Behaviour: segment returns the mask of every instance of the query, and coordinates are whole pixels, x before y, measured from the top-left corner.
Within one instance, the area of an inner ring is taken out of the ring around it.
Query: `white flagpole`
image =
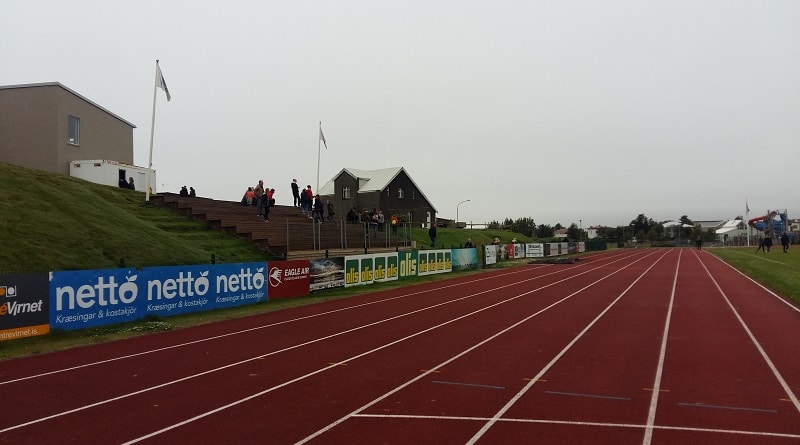
[[[318,138],[318,154],[317,175],[317,179],[316,183],[315,194],[319,194],[319,182],[320,166],[321,144],[321,120],[319,123],[319,130],[317,140]]]
[[[745,222],[746,226],[747,246],[750,247],[751,227],[750,229],[749,220],[749,203],[747,197],[746,200],[746,215]]]
[[[149,202],[151,186],[151,180],[152,158],[153,151],[154,131],[157,86],[158,82],[158,73],[159,69],[158,64],[159,60],[156,60],[156,66],[154,84],[153,102],[151,124],[151,132],[149,150],[149,155],[148,168],[146,172],[146,202]]]

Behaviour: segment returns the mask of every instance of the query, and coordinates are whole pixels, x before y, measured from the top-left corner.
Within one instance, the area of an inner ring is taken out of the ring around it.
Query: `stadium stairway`
[[[366,231],[364,225],[325,222],[316,224],[295,207],[278,205],[272,206],[268,222],[257,216],[255,207],[243,206],[240,202],[217,200],[200,197],[188,197],[173,193],[159,193],[150,197],[150,202],[156,205],[163,206],[194,220],[206,222],[208,226],[249,241],[273,256],[287,259],[317,257],[332,254],[336,255],[399,250],[407,247],[400,236],[391,236],[386,231],[378,232],[376,236]]]

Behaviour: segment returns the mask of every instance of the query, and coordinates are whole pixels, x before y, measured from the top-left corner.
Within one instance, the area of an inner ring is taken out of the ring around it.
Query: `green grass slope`
[[[61,175],[0,163],[0,267],[0,273],[57,270],[96,269],[118,267],[122,261],[129,267],[209,263],[213,253],[219,263],[256,261],[266,259],[265,253],[250,243],[208,227],[204,223],[192,221],[167,209],[146,203],[144,193],[100,185]]]

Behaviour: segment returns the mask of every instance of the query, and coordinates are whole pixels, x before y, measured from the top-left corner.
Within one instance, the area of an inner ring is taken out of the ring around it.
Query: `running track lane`
[[[272,436],[259,434],[265,430],[257,423],[263,424],[287,418],[281,416],[284,409],[289,409],[293,406],[304,408],[297,419],[297,427],[301,432],[306,423],[316,422],[316,415],[331,417],[331,411],[340,410],[340,414],[345,405],[351,405],[359,399],[369,399],[377,394],[384,387],[391,387],[392,383],[406,378],[410,372],[401,367],[407,364],[411,367],[418,362],[432,363],[440,358],[453,353],[472,341],[491,337],[490,332],[497,333],[504,322],[507,327],[522,319],[522,315],[528,316],[537,307],[526,308],[526,304],[538,305],[539,310],[567,295],[556,291],[569,288],[572,293],[579,288],[573,284],[585,279],[580,285],[588,288],[580,291],[574,296],[536,315],[532,320],[543,320],[542,324],[550,327],[541,333],[542,343],[547,345],[561,341],[559,335],[563,336],[564,332],[557,332],[565,319],[570,319],[572,315],[585,320],[592,311],[586,311],[585,307],[590,301],[593,305],[592,294],[596,300],[608,302],[608,293],[610,289],[603,291],[601,287],[594,287],[601,292],[593,291],[591,283],[599,279],[602,273],[596,272],[579,275],[581,270],[588,270],[588,267],[540,268],[541,270],[528,267],[525,272],[539,272],[555,269],[562,271],[554,275],[572,274],[572,278],[563,281],[556,286],[547,286],[546,281],[546,273],[542,273],[542,278],[537,278],[531,281],[524,281],[520,284],[529,288],[530,293],[513,299],[506,303],[483,310],[460,321],[453,322],[382,349],[378,352],[352,360],[346,364],[335,365],[329,370],[304,379],[296,384],[287,385],[282,388],[222,410],[154,436],[152,440],[163,443],[194,437],[212,438],[218,435],[227,438],[247,437],[257,440],[281,443],[291,443],[291,432],[294,425],[289,421],[284,422],[285,428]],[[415,428],[419,422],[430,425],[432,429],[438,431],[449,430],[452,434],[444,436],[450,440],[444,442],[436,441],[436,443],[464,443],[459,434],[466,431],[470,434],[460,434],[468,436],[475,431],[465,427],[464,420],[446,421],[427,419],[413,419]],[[67,429],[66,433],[76,433],[71,436],[65,434],[58,439],[74,438],[81,433],[92,434],[91,430],[86,429],[87,422],[91,427],[92,415],[71,420],[70,424],[80,428]],[[353,418],[348,419],[320,437],[321,443],[333,443],[337,430],[341,430],[355,424]],[[212,394],[219,395],[238,390],[235,380],[215,378],[216,384],[226,390]],[[476,399],[472,392],[465,392],[463,405],[475,404],[476,411],[486,411],[481,399]],[[585,265],[597,265],[609,272],[615,267],[623,267],[620,263],[613,263],[611,258],[604,265],[598,257]],[[393,424],[405,423],[404,419],[397,417],[382,420],[377,429]],[[324,403],[321,390],[329,389],[329,393],[336,398],[336,403]],[[501,288],[490,297],[486,297],[486,304],[496,303],[503,300],[495,295],[504,293]],[[313,349],[308,347],[305,354],[299,354],[291,359],[308,361]],[[390,436],[382,436],[386,442],[403,443],[404,436]],[[559,313],[555,320],[547,320],[548,315],[557,313],[554,309],[565,309],[569,307],[576,308],[564,313]],[[453,315],[452,311],[456,304],[454,303],[440,307],[447,310],[441,313],[446,316],[439,320],[445,320],[448,312]],[[567,304],[578,302],[576,295],[590,295],[579,305]],[[199,389],[196,385],[184,392],[188,398]],[[644,258],[646,254],[640,252],[629,256],[632,260]],[[355,342],[342,341],[341,343],[353,343],[357,346],[364,342],[363,331],[362,336]],[[177,403],[179,417],[186,419],[186,410],[180,411],[181,404]],[[552,425],[552,423],[538,424],[537,432]],[[467,359],[467,364],[461,368],[479,367],[476,363],[468,364],[472,361]],[[57,432],[50,423],[46,423],[47,432]],[[285,360],[282,364],[278,361],[278,367],[285,367],[293,360]],[[627,271],[623,270],[613,276],[619,280]],[[245,384],[243,389],[245,393],[252,390],[250,384]],[[542,281],[542,286],[536,287],[531,284],[536,280]],[[515,318],[511,315],[520,313],[525,308],[528,312]],[[475,302],[480,297],[472,297],[463,301]],[[0,432],[0,440],[6,440],[9,436]],[[435,385],[456,386],[443,381]],[[408,442],[421,443],[420,436]],[[207,435],[196,435],[195,431],[206,431]],[[573,330],[581,326],[579,325],[564,326]],[[429,310],[420,313],[429,316],[433,311]],[[423,325],[433,326],[429,318]],[[373,428],[361,432],[366,433],[377,431]],[[554,337],[553,342],[547,341],[551,333]],[[272,412],[278,415],[274,418],[266,414]],[[413,324],[408,320],[412,317],[407,317],[404,324]],[[324,317],[320,317],[318,322],[324,324]],[[245,433],[237,431],[234,428],[245,429]],[[595,327],[599,327],[602,316],[596,323]],[[142,430],[143,424],[137,424],[137,429]],[[367,394],[347,394],[363,391]],[[476,419],[476,425],[484,422],[480,419]],[[391,332],[380,332],[381,337]],[[223,406],[222,402],[217,402],[216,407]],[[268,364],[274,369],[275,361]],[[626,285],[630,284],[630,278],[626,278]],[[359,369],[350,368],[357,363]],[[314,401],[314,406],[308,406],[310,401]],[[409,407],[409,412],[414,412],[414,407]],[[505,370],[508,365],[497,367]],[[321,355],[327,351],[315,351]],[[345,349],[335,352],[340,355]],[[402,299],[407,303],[413,299]],[[525,322],[521,326],[526,326],[531,323]],[[253,337],[262,338],[260,333]],[[332,343],[328,342],[325,346],[330,347]],[[659,415],[664,410],[659,407]],[[608,259],[612,255],[603,255]],[[472,389],[481,388],[473,385]],[[610,309],[605,316],[612,313]],[[406,435],[410,431],[415,431],[406,429]],[[381,295],[376,293],[372,298]],[[617,254],[616,258],[624,258]],[[568,357],[568,351],[563,357]],[[482,403],[472,403],[476,400]],[[118,440],[108,440],[113,443]],[[621,297],[620,302],[626,299]],[[556,412],[555,417],[560,418]],[[43,424],[36,425],[41,428]],[[580,345],[580,341],[574,344]],[[507,384],[508,388],[513,384]],[[203,407],[197,407],[199,411]],[[425,430],[417,430],[421,433]],[[265,440],[267,438],[276,440]],[[640,267],[635,265],[630,267]],[[489,294],[484,294],[481,298]],[[593,328],[586,332],[591,332]],[[485,385],[489,390],[489,385]],[[62,419],[63,423],[68,423]]]

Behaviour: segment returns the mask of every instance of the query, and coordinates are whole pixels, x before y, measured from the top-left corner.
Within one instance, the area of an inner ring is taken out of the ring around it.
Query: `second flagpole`
[[[320,167],[321,145],[321,139],[320,135],[322,134],[321,129],[321,121],[319,122],[318,135],[318,154],[317,173],[317,177],[315,190],[315,194],[319,194],[319,183]]]

